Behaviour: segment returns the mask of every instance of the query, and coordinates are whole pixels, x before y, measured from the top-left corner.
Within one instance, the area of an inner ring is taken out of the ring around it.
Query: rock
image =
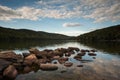
[[[52,62],[55,64],[57,64],[57,62]]]
[[[96,59],[96,57],[93,57],[93,59]]]
[[[5,70],[4,69],[3,76],[11,79],[15,79],[18,73],[16,69],[13,65],[9,65]]]
[[[73,57],[75,58],[73,59],[79,60],[79,62],[82,58],[82,56],[77,55]]]
[[[59,67],[54,64],[47,63],[49,64],[42,64],[40,65],[40,69],[46,71],[51,71],[59,69],[57,68]]]
[[[53,56],[53,59],[58,60],[60,57],[61,56]]]
[[[54,50],[51,49],[46,49],[43,51],[50,52]]]
[[[71,56],[71,53],[69,52],[64,54],[66,55],[64,56],[69,56],[67,57]]]
[[[40,51],[39,50],[35,48],[31,48],[30,50],[29,48],[29,52],[33,54],[39,54]]]
[[[37,62],[38,66],[39,65],[42,63],[47,63],[47,59],[39,59]]]
[[[66,62],[67,60],[68,62],[68,58],[59,58],[58,61],[61,65],[62,64]]]
[[[12,62],[7,61],[2,59],[0,59],[0,73],[2,73],[5,68],[9,66]]]
[[[12,64],[17,70],[21,71],[19,70],[23,70],[24,66],[23,64],[19,63],[14,63]]]
[[[22,53],[24,58],[30,55],[30,53]]]
[[[81,49],[81,53],[85,53],[86,51],[87,50]]]
[[[54,55],[57,56],[58,56],[62,57],[64,53],[61,52],[59,48],[57,50],[56,48],[53,52]]]
[[[32,71],[31,67],[27,66],[25,67],[24,68],[23,72],[26,73],[27,73]]]
[[[61,73],[63,73],[68,72],[66,70],[62,70]]]
[[[70,67],[74,64],[70,62],[66,62],[65,64],[64,62],[64,66],[69,67]]]
[[[88,53],[89,56],[96,56],[98,54],[92,53]]]
[[[83,56],[87,53],[83,52],[80,52],[82,53],[79,53],[76,55]]]
[[[96,50],[92,49],[92,50],[89,51],[93,52],[98,52]]]
[[[13,51],[3,51],[1,52],[0,53],[0,59],[4,59],[12,62],[17,62],[17,60],[22,58],[22,55],[14,53]]]
[[[83,65],[77,65],[77,67],[83,67]]]
[[[34,55],[36,54],[31,54],[25,58],[24,63],[28,65],[33,65],[31,64],[36,63],[37,59],[38,58]]]
[[[68,50],[71,51],[75,50],[76,51],[80,51],[80,49],[76,47],[68,47]]]

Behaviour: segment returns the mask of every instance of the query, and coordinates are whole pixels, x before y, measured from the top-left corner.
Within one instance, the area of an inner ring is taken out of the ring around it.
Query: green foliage
[[[77,37],[77,40],[84,41],[120,41],[120,25],[115,25],[117,26],[113,26],[101,29],[97,30],[84,34]]]
[[[49,33],[40,31],[35,31],[24,29],[13,29],[0,27],[0,41],[5,41],[5,40],[9,41],[24,40],[41,40],[54,39],[55,40],[60,39],[65,40],[63,39],[67,40],[65,39],[70,39],[71,37],[60,34]]]

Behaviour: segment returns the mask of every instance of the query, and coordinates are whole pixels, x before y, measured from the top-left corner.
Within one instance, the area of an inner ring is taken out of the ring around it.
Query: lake
[[[73,47],[77,47],[81,49],[90,50],[94,49],[98,51],[94,53],[98,55],[95,56],[89,56],[88,53],[84,54],[86,55],[81,58],[84,60],[86,61],[80,61],[73,58],[77,53],[74,54],[69,57],[69,62],[72,62],[73,64],[74,65],[70,67],[66,67],[62,64],[57,63],[58,67],[58,70],[54,71],[43,71],[39,69],[31,71],[32,72],[22,74],[21,72],[18,76],[17,76],[15,80],[120,80],[120,43],[118,42],[100,42],[96,43],[86,42],[66,41],[54,41],[50,40],[50,41],[32,41],[16,42],[5,42],[7,43],[1,42],[0,45],[0,50],[12,50],[18,54],[20,54],[23,52],[28,52],[28,48],[29,49],[33,47],[34,47],[40,50],[49,49],[64,48]],[[83,65],[79,67],[77,65]]]

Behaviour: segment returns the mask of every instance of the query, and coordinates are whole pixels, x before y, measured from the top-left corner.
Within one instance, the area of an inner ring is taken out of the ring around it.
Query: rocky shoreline
[[[74,54],[75,55],[74,58],[75,59],[79,61],[86,61],[88,60],[83,60],[82,57],[83,56],[87,54],[90,56],[96,56],[95,52],[97,51],[95,50],[88,50],[80,49],[76,47],[69,47],[67,48],[58,48],[54,50],[48,49],[47,49],[40,51],[38,49],[34,48],[29,49],[29,53],[16,54],[15,52],[11,51],[1,51],[0,54],[0,80],[14,80],[18,74],[23,73],[27,73],[33,70],[37,70],[36,71],[40,69],[44,71],[51,71],[56,70],[58,69],[58,65],[57,65],[59,61],[59,64],[64,64],[64,66],[69,67],[70,67],[74,64],[73,63],[69,61],[69,57]],[[77,67],[83,67],[83,65],[77,65]],[[57,61],[53,62],[52,61],[56,60],[58,61],[56,62]],[[95,60],[95,57],[94,58]]]

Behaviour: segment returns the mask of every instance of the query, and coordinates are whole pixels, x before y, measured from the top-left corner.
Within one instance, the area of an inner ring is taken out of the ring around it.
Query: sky
[[[28,29],[38,31],[43,31],[53,33],[58,33],[67,35],[72,36],[76,36],[98,29],[104,28],[109,26],[116,25],[120,24],[120,0],[0,0],[0,26],[8,28],[21,29]]]

